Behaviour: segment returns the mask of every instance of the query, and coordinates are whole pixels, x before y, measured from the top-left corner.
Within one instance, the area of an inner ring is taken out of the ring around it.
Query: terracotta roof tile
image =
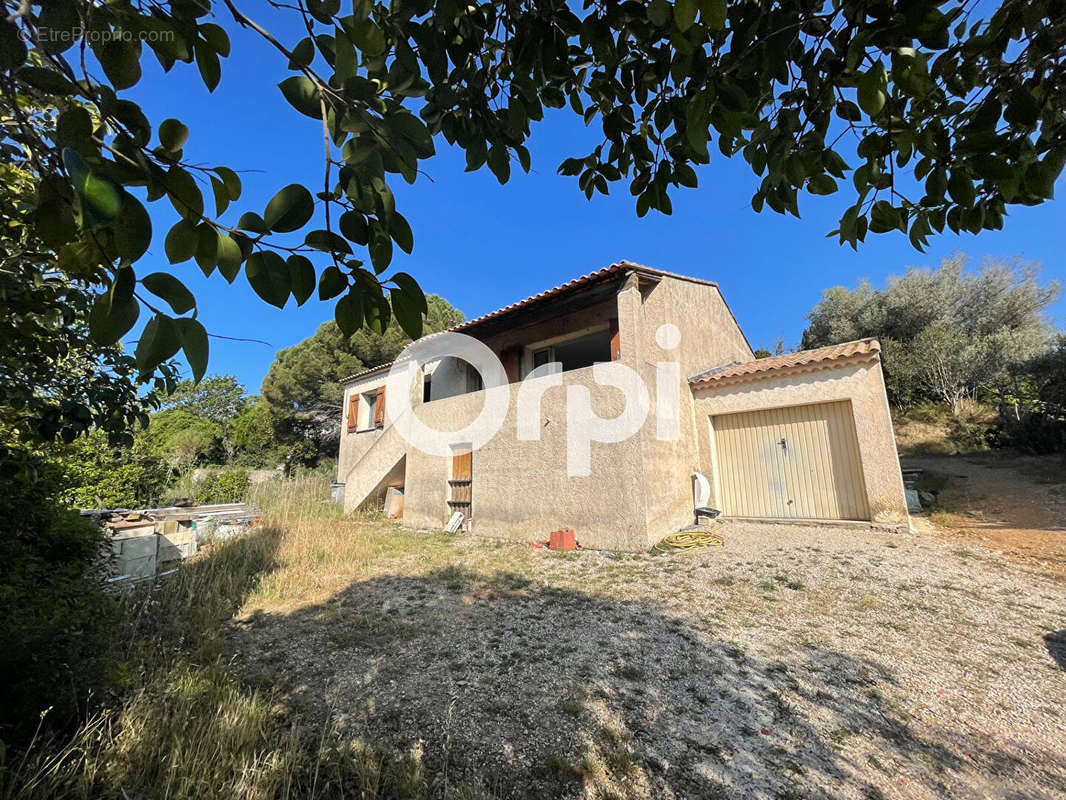
[[[453,331],[462,331],[486,321],[551,298],[562,293],[594,284],[612,278],[616,275],[631,271],[647,275],[678,278],[716,286],[713,282],[683,276],[623,260],[619,262],[584,275],[521,300],[486,314],[464,322],[452,328]]]
[[[791,353],[745,362],[728,364],[710,369],[691,377],[688,381],[693,384],[705,384],[721,380],[759,374],[787,368],[821,364],[825,362],[844,360],[856,356],[874,354],[880,352],[880,344],[874,337],[820,348]]]

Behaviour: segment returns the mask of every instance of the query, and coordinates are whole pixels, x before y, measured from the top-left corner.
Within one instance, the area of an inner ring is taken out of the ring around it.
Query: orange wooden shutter
[[[609,326],[610,338],[610,355],[612,361],[620,359],[620,338],[617,319],[612,319]]]
[[[375,427],[384,427],[385,405],[385,387],[383,386],[378,388],[377,393],[377,397],[375,407],[375,418],[374,423]]]
[[[452,476],[452,481],[469,481],[472,476],[472,453],[468,450],[453,453]]]
[[[359,394],[354,392],[349,396],[347,430],[350,433],[357,431],[358,425]]]

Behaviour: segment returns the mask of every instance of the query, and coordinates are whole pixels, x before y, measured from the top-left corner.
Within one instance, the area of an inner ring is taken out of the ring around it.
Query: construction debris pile
[[[111,509],[82,510],[80,515],[91,517],[109,532],[112,556],[110,582],[117,583],[144,580],[166,572],[184,559],[196,554],[203,545],[211,541],[221,541],[240,534],[261,523],[261,511],[245,503],[225,504],[182,507],[176,506],[141,510]]]

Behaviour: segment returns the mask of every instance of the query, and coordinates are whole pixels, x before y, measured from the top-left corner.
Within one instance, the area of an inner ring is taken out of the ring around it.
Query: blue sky
[[[424,175],[411,187],[396,175],[391,182],[399,210],[409,219],[416,238],[412,256],[397,250],[390,270],[404,270],[418,279],[425,291],[442,295],[471,318],[621,259],[716,281],[753,346],[771,346],[781,336],[789,346],[798,343],[807,314],[826,286],[853,285],[864,277],[877,284],[911,266],[934,265],[957,250],[969,254],[975,266],[986,254],[1041,262],[1043,279],[1066,279],[1066,180],[1057,186],[1060,199],[1034,208],[1013,207],[1003,231],[934,237],[925,255],[912,249],[904,235],[870,235],[857,252],[826,237],[849,202],[848,195],[800,198],[801,219],[751,211],[750,198],[758,180],[741,159],[727,160],[713,149],[712,164],[698,169],[700,188],[676,190],[670,218],[653,211],[639,220],[626,184],[613,185],[611,195],[586,200],[575,179],[556,175],[561,159],[588,153],[597,137],[568,110],[555,112],[534,128],[529,146],[534,167],[528,176],[515,166],[509,183],[501,187],[488,170],[464,174],[465,156],[438,137],[438,155],[422,164]],[[316,190],[322,185],[324,163],[321,124],[292,110],[275,85],[289,75],[283,58],[256,35],[219,18],[232,37],[233,53],[224,61],[221,85],[209,95],[193,65],[179,64],[165,77],[148,51],[142,60],[146,78],[127,95],[139,101],[154,124],[174,115],[191,128],[185,160],[205,166],[225,164],[241,172],[245,192],[222,219],[233,223],[244,210],[261,212],[274,191],[296,181]],[[233,373],[255,393],[277,351],[312,335],[320,323],[333,317],[332,305],[313,298],[300,308],[275,309],[258,299],[242,274],[230,286],[217,274],[206,280],[193,261],[171,267],[163,254],[162,240],[176,218],[166,200],[149,205],[155,232],[153,247],[137,271],[173,270],[198,297],[200,318],[212,334],[268,340],[271,346],[212,339],[209,373]],[[300,38],[291,15],[260,18],[290,47]],[[1055,324],[1066,327],[1066,300],[1060,299],[1050,311]]]

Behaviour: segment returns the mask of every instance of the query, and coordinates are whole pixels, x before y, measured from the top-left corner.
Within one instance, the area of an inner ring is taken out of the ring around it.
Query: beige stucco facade
[[[621,263],[457,328],[485,343],[507,366],[510,383],[487,391],[506,395],[508,409],[499,433],[473,453],[470,488],[469,529],[475,535],[516,540],[543,540],[554,529],[573,528],[583,547],[638,551],[693,522],[692,473],[698,469],[714,481],[712,416],[734,411],[847,399],[853,406],[872,521],[894,523],[907,520],[903,491],[877,354],[805,373],[761,375],[747,380],[692,382],[690,377],[710,368],[754,361],[752,350],[715,284]],[[452,458],[427,454],[398,435],[387,413],[377,428],[363,410],[355,426],[349,426],[350,398],[358,393],[361,409],[386,382],[387,367],[355,376],[347,382],[337,480],[345,484],[345,508],[352,511],[390,485],[404,487],[403,525],[439,531],[456,507],[450,504]],[[560,385],[546,388],[540,398],[535,441],[519,438],[518,393],[535,360],[571,352],[579,359],[620,362],[640,377],[651,398],[651,411],[634,434],[619,442],[590,444],[588,476],[567,474],[567,427],[574,400],[587,391],[592,412],[608,420],[623,413],[625,400],[621,390],[598,382],[591,363],[562,371]],[[465,363],[445,360],[425,367],[426,387],[410,386],[414,414],[425,424],[439,431],[459,431],[481,410],[487,390],[473,391]]]

